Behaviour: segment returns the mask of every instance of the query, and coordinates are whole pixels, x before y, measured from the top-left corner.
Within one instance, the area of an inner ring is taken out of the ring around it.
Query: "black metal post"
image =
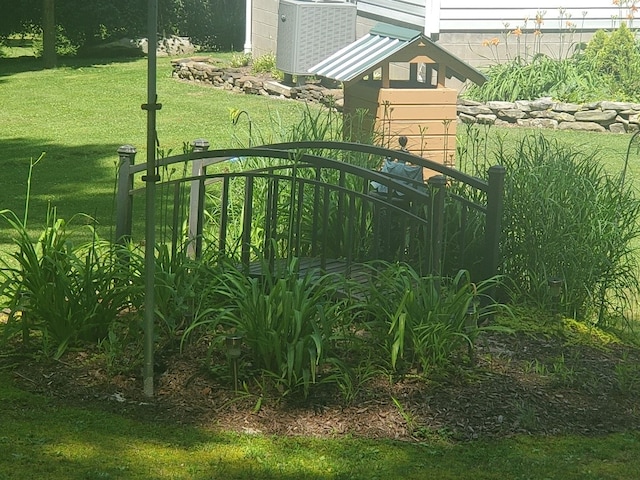
[[[133,185],[133,177],[130,173],[130,168],[135,162],[135,158],[137,151],[135,147],[131,145],[123,145],[117,149],[119,159],[116,200],[116,224],[115,239],[117,243],[125,243],[131,238],[132,230],[132,212],[133,202],[131,192]]]
[[[497,274],[500,261],[500,247],[501,227],[504,199],[504,187],[506,172],[505,166],[495,165],[489,168],[488,173],[487,210],[486,216],[485,247],[486,255],[484,269],[484,275],[487,279],[493,277]]]
[[[202,232],[204,220],[204,182],[200,179],[191,182],[190,195],[190,202],[188,222],[189,236],[188,255],[192,258],[199,258],[202,252]],[[198,159],[193,162],[192,169],[192,177],[200,177],[206,173],[205,159]],[[194,153],[208,151],[210,144],[206,139],[200,138],[192,141],[191,145]]]
[[[442,275],[442,248],[444,232],[445,199],[446,195],[446,188],[447,178],[443,175],[437,175],[428,179],[428,184],[431,188],[432,201],[430,245],[429,249],[430,255],[430,269],[432,274],[437,275]]]

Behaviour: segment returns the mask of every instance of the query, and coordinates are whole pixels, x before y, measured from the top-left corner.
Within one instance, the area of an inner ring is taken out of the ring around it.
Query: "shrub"
[[[236,52],[232,54],[230,62],[231,67],[235,68],[248,66],[251,62],[252,57],[251,53]]]
[[[490,80],[481,86],[473,85],[464,94],[470,98],[481,101],[504,100],[502,101],[529,100],[548,96],[560,101],[580,103],[599,100],[637,100],[640,87],[640,53],[633,34],[623,23],[619,28],[608,34],[603,31],[596,32],[584,51],[576,47],[572,56],[555,59],[538,52],[530,58],[517,57],[504,62],[498,62],[488,67],[486,74]]]
[[[471,282],[468,272],[460,271],[455,277],[421,276],[407,264],[376,264],[371,267],[376,270],[375,281],[371,283],[365,293],[364,307],[369,319],[368,328],[377,347],[386,354],[387,364],[394,371],[406,371],[417,367],[424,372],[448,365],[455,353],[465,346],[472,348],[475,339],[482,328],[478,325],[494,311],[495,305],[486,295],[488,289],[495,284],[495,278],[478,285]],[[485,305],[480,309],[481,299]]]
[[[640,73],[640,52],[633,32],[623,23],[619,28],[608,34],[601,31],[597,32],[592,41],[588,44],[584,54],[585,62],[588,68],[596,72],[605,79],[615,97],[623,99],[637,99],[637,92],[640,87],[640,81],[638,77]]]
[[[270,52],[253,59],[252,64],[252,73],[267,73],[271,74],[275,78],[282,78],[282,73],[277,69],[276,64],[276,58],[274,53]]]
[[[128,283],[128,271],[118,259],[116,249],[110,244],[100,241],[94,233],[92,242],[76,247],[72,246],[66,221],[57,217],[53,208],[48,214],[45,229],[35,244],[24,224],[11,211],[0,212],[0,216],[9,223],[17,235],[17,251],[12,254],[10,261],[3,261],[4,267],[0,272],[2,287],[0,294],[6,298],[11,311],[6,332],[7,338],[22,331],[24,342],[29,339],[30,331],[38,331],[44,352],[59,358],[69,346],[79,341],[96,341],[107,336],[109,327],[123,309],[128,306],[132,291]]]
[[[62,27],[57,26],[56,41],[56,52],[57,56],[70,57],[74,56],[78,53],[79,45],[68,37]],[[36,57],[42,57],[43,53],[43,41],[41,36],[35,36],[33,44],[34,52]]]

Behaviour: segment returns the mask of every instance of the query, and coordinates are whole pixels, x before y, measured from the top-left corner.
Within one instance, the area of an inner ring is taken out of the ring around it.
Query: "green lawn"
[[[322,439],[225,433],[214,429],[164,424],[161,420],[141,421],[88,408],[63,407],[58,401],[29,394],[12,387],[10,377],[0,375],[0,403],[3,407],[0,435],[0,478],[15,480],[45,478],[49,480],[92,479],[290,479],[466,479],[635,479],[640,469],[640,434],[636,432],[591,438],[571,437],[520,437],[502,440],[455,444],[443,439],[417,444],[382,440],[378,441],[351,437]]]
[[[391,478],[564,479],[635,479],[640,469],[640,436],[637,432],[592,438],[572,437],[520,437],[491,442],[453,443],[442,437],[420,444],[348,438],[325,439],[270,437],[219,432],[211,428],[197,428],[136,420],[87,408],[68,407],[57,401],[17,390],[9,373],[0,376],[0,405],[4,406],[0,422],[0,478],[15,479],[121,479],[300,478],[387,479]],[[146,119],[140,105],[146,101],[146,60],[95,63],[74,62],[55,70],[41,70],[34,60],[0,59],[0,171],[4,180],[0,206],[22,215],[30,160],[46,151],[46,158],[34,169],[30,226],[39,231],[49,202],[57,207],[59,216],[67,218],[81,211],[97,217],[102,234],[109,235],[113,221],[113,195],[118,145],[137,145],[139,161],[145,161]],[[233,127],[229,115],[230,107],[247,111],[264,134],[272,130],[274,118],[287,125],[299,118],[301,106],[294,102],[233,94],[172,79],[169,59],[159,59],[158,94],[163,107],[158,116],[158,135],[162,148],[180,152],[183,144],[201,136],[209,140],[213,148],[231,146],[235,134],[246,136],[246,123]],[[591,149],[600,149],[603,162],[612,173],[621,170],[630,136],[548,131],[547,135]],[[523,129],[489,129],[490,143],[501,137],[507,144],[525,133]],[[0,228],[0,245],[8,249],[10,233],[3,224]],[[634,153],[631,165],[632,178],[640,175],[639,155]]]
[[[141,106],[146,100],[146,59],[93,64],[77,61],[54,70],[39,70],[36,60],[0,59],[0,171],[5,180],[0,208],[8,208],[22,215],[30,159],[36,159],[43,151],[47,155],[34,171],[32,193],[31,224],[33,228],[42,223],[48,202],[57,207],[59,216],[68,218],[80,211],[94,216],[102,226],[101,232],[108,235],[113,219],[113,198],[118,146],[130,143],[138,148],[137,161],[144,162],[146,158],[146,115]],[[213,149],[232,145],[233,135],[246,136],[247,122],[232,126],[229,110],[235,108],[248,111],[255,123],[269,130],[273,119],[280,118],[284,124],[291,124],[301,113],[301,104],[255,96],[234,95],[227,92],[179,82],[171,78],[170,59],[161,58],[158,69],[158,95],[163,107],[158,114],[157,130],[161,148],[176,153],[182,153],[183,143],[202,137],[210,140]],[[0,230],[0,242],[7,243],[7,230]]]

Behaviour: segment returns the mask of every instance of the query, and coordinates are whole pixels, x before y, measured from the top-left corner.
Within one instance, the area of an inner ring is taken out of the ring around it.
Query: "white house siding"
[[[543,34],[535,38],[541,40],[535,50],[554,56],[565,56],[572,45],[580,41],[587,41],[595,30],[615,28],[622,20],[633,26],[633,20],[627,20],[628,10],[615,6],[611,0],[569,0],[545,1],[485,0],[481,2],[477,0],[349,0],[357,3],[358,13],[356,36],[360,37],[368,33],[369,28],[379,20],[419,29],[438,41],[441,45],[455,55],[477,67],[511,58],[518,53],[523,55],[534,51],[534,31],[538,30]],[[276,49],[278,0],[254,0],[252,30],[253,52],[256,56]],[[483,46],[483,41],[497,39],[499,45],[492,47]],[[510,33],[519,27],[522,32],[520,37]],[[541,14],[542,23],[536,25],[536,17]],[[640,17],[635,23],[640,26]],[[521,41],[518,51],[518,37]]]
[[[556,2],[528,2],[529,7],[515,6],[513,0],[487,0],[481,4],[467,0],[449,0],[439,8],[439,20],[430,24],[437,25],[437,31],[428,32],[436,37],[442,46],[460,58],[477,67],[505,60],[519,54],[524,56],[539,52],[555,57],[566,57],[578,43],[588,41],[596,30],[616,28],[622,21],[633,24],[633,20],[627,19],[628,10],[614,6],[610,0],[562,0],[562,9]],[[482,44],[493,40],[499,44],[490,46]],[[516,35],[518,27],[522,35]],[[541,18],[541,23],[535,19]]]
[[[278,0],[253,0],[253,8],[251,32],[252,50],[253,57],[258,57],[267,53],[275,53],[277,40],[278,12]]]
[[[528,2],[524,1],[518,7],[513,0],[486,0],[482,3],[475,0],[448,0],[440,4],[438,22],[431,22],[435,30],[425,33],[504,31],[506,22],[508,28],[525,27],[525,23],[530,30],[536,27],[535,20],[538,13],[542,16],[543,21],[539,28],[544,32],[567,30],[567,20],[574,24],[576,29],[584,29],[592,31],[617,25],[621,19],[626,19],[629,10],[614,6],[612,0],[572,0]],[[429,4],[431,0],[423,0]],[[380,0],[365,0],[373,2]]]
[[[425,0],[356,0],[358,12],[363,16],[373,18],[383,21],[387,21],[387,19],[393,19],[395,23],[406,25],[418,26],[422,30],[426,16],[426,5]]]

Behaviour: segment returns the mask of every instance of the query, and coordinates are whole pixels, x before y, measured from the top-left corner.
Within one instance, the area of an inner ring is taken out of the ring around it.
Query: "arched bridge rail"
[[[171,252],[188,251],[193,257],[211,249],[235,256],[251,273],[260,258],[262,267],[276,268],[278,263],[296,257],[300,262],[326,271],[334,267],[349,271],[354,264],[374,259],[409,262],[424,273],[444,273],[461,268],[470,269],[478,279],[491,277],[498,272],[500,227],[505,170],[500,166],[489,167],[487,181],[407,152],[348,142],[306,142],[282,143],[249,148],[208,150],[205,142],[194,141],[194,152],[158,159],[157,164],[162,194],[158,228],[171,233],[160,237],[171,244]],[[116,238],[120,241],[134,237],[134,199],[145,190],[137,187],[136,176],[146,173],[146,164],[135,164],[135,148],[121,146],[117,198]],[[380,164],[385,157],[424,167],[431,177],[424,183],[350,163],[349,158],[354,155],[367,158],[369,162]],[[374,189],[376,185],[386,187],[383,194]]]

